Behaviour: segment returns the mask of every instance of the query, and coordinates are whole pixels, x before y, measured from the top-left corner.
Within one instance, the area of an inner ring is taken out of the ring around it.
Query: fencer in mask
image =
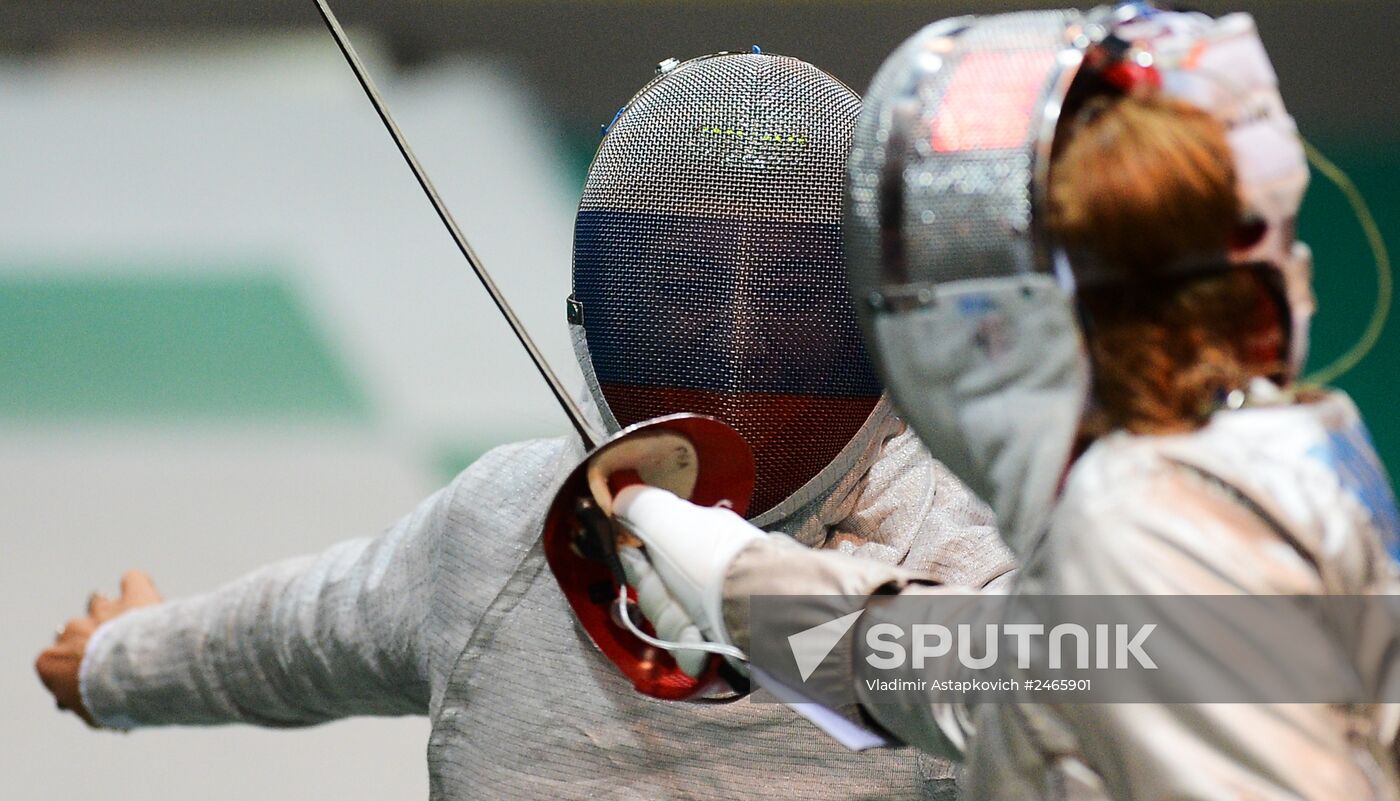
[[[1304,152],[1251,18],[1163,12],[1135,3],[1092,12],[1054,11],[949,20],[924,29],[891,56],[875,79],[854,138],[846,224],[853,294],[876,361],[897,404],[931,450],[991,503],[1024,566],[1010,589],[1014,597],[1115,595],[1154,610],[1169,596],[1369,596],[1395,593],[1397,570],[1384,545],[1397,531],[1395,501],[1356,407],[1340,392],[1301,389],[1294,381],[1312,305],[1306,249],[1291,241],[1307,174]],[[864,660],[848,660],[860,715],[897,740],[968,763],[965,791],[971,798],[1388,799],[1397,798],[1394,708],[1382,705],[1153,703],[1064,705],[934,703],[930,696],[876,704]],[[753,653],[748,601],[754,595],[788,594],[796,630],[830,623],[834,596],[866,595],[854,642],[887,622],[888,597],[969,593],[910,572],[836,554],[804,552],[720,509],[697,509],[656,488],[631,486],[614,498],[616,518],[645,544],[627,557],[649,619],[666,619],[671,640],[693,625],[706,637]],[[791,660],[760,665],[780,686],[801,689],[806,678]],[[1253,682],[1225,660],[1213,668],[1239,687]],[[1333,633],[1320,618],[1299,631],[1326,644]],[[1372,653],[1393,652],[1399,643],[1391,625]],[[912,667],[880,676],[914,682],[929,678]]]
[[[863,759],[843,751],[783,707],[666,702],[640,697],[579,629],[537,542],[553,491],[584,454],[577,440],[561,438],[508,445],[492,450],[385,534],[266,568],[206,595],[141,608],[103,623],[80,653],[80,700],[66,700],[102,728],[231,723],[298,727],[350,715],[419,714],[432,718],[428,759],[433,799],[944,798],[951,789],[948,764],[910,753]],[[860,98],[838,80],[799,59],[755,52],[667,62],[609,125],[589,172],[577,218],[573,286],[567,309],[600,422],[613,429],[672,411],[713,414],[745,434],[758,458],[753,518],[813,548],[848,551],[887,565],[905,564],[951,581],[980,582],[1008,571],[1011,560],[985,507],[938,465],[890,410],[864,349],[845,286],[840,225],[842,179]]]

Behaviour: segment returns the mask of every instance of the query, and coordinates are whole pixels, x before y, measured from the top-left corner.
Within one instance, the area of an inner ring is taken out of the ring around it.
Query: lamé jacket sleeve
[[[763,667],[779,682],[817,699],[843,697],[837,685],[856,685],[860,708],[831,707],[850,719],[871,722],[903,742],[935,755],[963,759],[968,763],[967,790],[975,798],[1080,798],[1151,801],[1156,799],[1318,801],[1399,799],[1393,761],[1393,709],[1323,704],[1089,703],[1060,706],[1006,703],[966,707],[906,692],[872,702],[862,693],[865,663],[837,645],[831,660],[852,665],[850,674],[820,670],[807,680],[784,662]],[[1172,596],[1295,596],[1342,592],[1360,595],[1394,588],[1394,568],[1371,537],[1357,536],[1360,526],[1344,521],[1310,521],[1292,533],[1303,549],[1292,547],[1250,506],[1183,465],[1152,458],[1126,475],[1082,470],[1053,521],[1047,547],[1034,554],[1021,573],[1015,592],[1062,596],[1113,595],[1166,622],[1177,618]],[[977,598],[1006,589],[995,582],[980,590],[931,583],[920,575],[839,554],[801,552],[773,539],[750,546],[730,565],[725,586],[725,622],[741,646],[751,646],[745,593],[799,596],[783,609],[799,619],[793,628],[809,628],[831,621],[847,611],[841,598],[873,593],[850,641],[864,641],[864,631],[886,620],[884,598],[940,595],[939,624],[958,601],[966,601],[975,619]],[[1232,664],[1215,660],[1213,680],[1246,686],[1260,675],[1229,675]],[[1314,543],[1325,556],[1317,562],[1350,575],[1326,580],[1304,554]],[[879,675],[889,679],[938,679],[909,665]],[[1181,630],[1173,643],[1190,644],[1190,630]],[[1343,505],[1338,503],[1317,505],[1330,516]],[[1327,642],[1327,631],[1316,631],[1308,639]],[[1074,786],[1068,796],[1045,789]],[[1272,515],[1295,522],[1299,515]]]
[[[940,703],[872,705],[866,712],[905,742],[936,754],[960,745],[969,763],[967,788],[974,797],[1058,797],[1043,788],[1072,785],[1079,789],[1069,797],[1141,801],[1171,798],[1197,801],[1393,799],[1399,798],[1392,755],[1383,748],[1393,741],[1393,709],[1323,704],[1088,703],[1058,706],[1010,703],[961,709]],[[1127,477],[1116,471],[1080,470],[1053,522],[1048,544],[1023,568],[1017,593],[1121,596],[1150,619],[1173,620],[1172,596],[1242,596],[1317,595],[1332,591],[1361,595],[1393,586],[1393,566],[1368,538],[1354,535],[1359,526],[1321,520],[1293,532],[1302,549],[1284,543],[1276,531],[1237,497],[1178,464],[1154,458]],[[1260,675],[1229,675],[1233,664],[1201,654],[1197,662],[1213,666],[1212,680],[1242,686],[1263,680]],[[1326,581],[1304,554],[1315,543],[1325,566],[1353,564],[1355,577]],[[914,584],[902,588],[902,596],[941,593],[947,589]],[[872,604],[860,625],[880,623],[880,604]],[[1190,630],[1180,630],[1173,643],[1190,645]],[[1326,642],[1328,632],[1318,630],[1309,638]],[[1322,536],[1326,532],[1352,532],[1350,536]]]
[[[1028,582],[1046,594],[1101,593],[1124,596],[1169,627],[1175,616],[1170,596],[1313,595],[1340,592],[1362,594],[1391,584],[1388,560],[1357,533],[1364,527],[1319,521],[1317,531],[1280,511],[1262,513],[1295,524],[1293,547],[1238,497],[1183,466],[1162,461],[1140,469],[1134,481],[1114,480],[1112,493],[1089,472],[1069,495],[1053,532],[1055,547],[1044,570],[1028,567]],[[1099,778],[1103,796],[1124,801],[1165,798],[1222,801],[1239,798],[1326,801],[1398,798],[1393,765],[1377,745],[1387,740],[1384,709],[1326,704],[1139,704],[1071,704],[1042,710],[1072,736],[1077,758]],[[1193,662],[1211,666],[1213,686],[1248,686],[1267,677],[1229,673],[1237,666],[1201,652]],[[1294,635],[1309,642],[1329,642],[1324,621],[1314,620],[1315,631],[1304,631],[1292,620]],[[1176,631],[1166,631],[1175,647],[1191,647],[1191,619],[1183,619]],[[1326,528],[1353,534],[1324,546]],[[1325,517],[1340,517],[1341,501],[1321,506]],[[1320,555],[1321,575],[1306,557],[1309,551]],[[1260,510],[1270,502],[1266,493],[1256,493]],[[1333,573],[1354,572],[1352,578],[1324,578]],[[1004,708],[999,716],[1004,727],[1012,710]],[[1358,568],[1333,569],[1352,561]]]
[[[435,561],[455,485],[470,477],[469,472],[433,496],[379,537],[342,542],[317,555],[295,558],[265,567],[212,592],[134,611],[102,625],[89,643],[81,668],[81,692],[86,706],[101,726],[121,729],[172,724],[194,725],[242,722],[281,727],[309,725],[344,716],[426,714],[429,696],[426,641]]]

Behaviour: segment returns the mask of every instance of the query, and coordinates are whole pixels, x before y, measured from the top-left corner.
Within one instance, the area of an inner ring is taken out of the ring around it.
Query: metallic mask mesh
[[[1053,125],[1060,80],[1068,69],[1062,59],[1079,12],[1051,11],[948,20],[930,26],[900,47],[877,74],[853,139],[849,171],[847,241],[852,290],[859,305],[876,309],[927,304],[934,286],[945,281],[1010,275],[1048,269],[1048,261],[1034,235],[1033,213],[1039,181],[1035,171],[1044,167],[1040,146],[1045,125]]]
[[[759,482],[750,510],[756,515],[775,507],[824,470],[861,429],[882,391],[866,357],[845,283],[840,216],[843,174],[860,99],[844,85],[804,61],[766,54],[723,54],[688,61],[657,77],[628,104],[609,128],[590,169],[576,222],[573,288],[596,381],[595,395],[621,426],[680,410],[713,415],[736,427],[754,449]]]

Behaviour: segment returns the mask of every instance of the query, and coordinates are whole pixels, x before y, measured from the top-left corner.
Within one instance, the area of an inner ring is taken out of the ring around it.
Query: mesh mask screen
[[[913,293],[951,281],[1015,275],[1044,269],[1032,239],[1036,148],[1048,96],[1063,68],[1056,55],[1066,49],[1066,27],[1078,18],[1076,12],[1046,11],[981,18],[956,30],[932,26],[903,45],[882,67],[870,89],[868,109],[855,132],[850,169],[848,233],[852,288],[858,299]]]
[[[1006,149],[1025,145],[1030,138],[1032,124],[1036,117],[1037,104],[1044,92],[1045,76],[1055,62],[1055,51],[1026,51],[972,52],[963,57],[945,91],[941,112],[934,120],[932,138],[933,149],[943,152]]]
[[[581,306],[588,349],[604,403],[622,427],[663,414],[685,411],[712,415],[734,426],[753,447],[759,480],[750,510],[757,515],[777,505],[830,464],[866,421],[881,391],[865,354],[845,283],[840,222],[842,178],[859,99],[843,85],[805,62],[775,55],[720,55],[685,63],[645,88],[612,125],[591,167],[575,227],[574,293]]]

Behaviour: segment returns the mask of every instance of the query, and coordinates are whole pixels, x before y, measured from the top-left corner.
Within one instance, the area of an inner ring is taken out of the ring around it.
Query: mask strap
[[[1377,273],[1377,296],[1370,322],[1356,343],[1347,351],[1327,366],[1305,377],[1302,382],[1307,387],[1319,387],[1332,383],[1356,367],[1377,344],[1388,320],[1393,298],[1393,269],[1388,250],[1380,229],[1363,195],[1348,175],[1308,140],[1301,139],[1309,162],[1325,177],[1342,192],[1364,232],[1372,252]]]

